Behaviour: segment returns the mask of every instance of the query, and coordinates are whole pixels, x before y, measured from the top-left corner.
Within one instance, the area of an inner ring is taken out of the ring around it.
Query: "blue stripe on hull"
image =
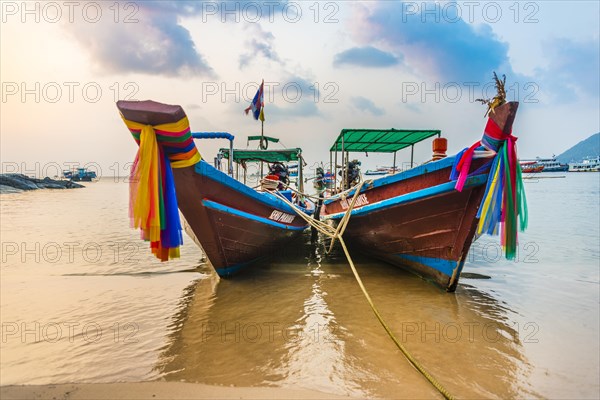
[[[416,191],[377,202],[378,203],[369,204],[352,210],[351,216],[359,216],[378,211],[391,207],[418,200],[439,195],[445,193],[451,192],[455,190],[456,181],[450,181],[445,183]],[[465,184],[465,188],[482,185],[488,180],[488,174],[484,174],[468,178]],[[324,217],[328,219],[341,219],[346,212],[335,213]]]
[[[215,268],[215,270],[220,277],[228,277],[238,273],[238,272],[242,270],[263,258],[266,256],[262,256],[260,257],[244,263],[236,264],[231,266],[220,268]]]
[[[267,206],[272,207],[290,214],[295,214],[295,211],[286,203],[277,196],[267,192],[259,192],[247,186],[226,174],[209,165],[206,161],[202,160],[195,165],[195,171],[196,173],[238,192],[243,195],[247,196],[249,201],[255,201],[263,204]],[[308,214],[312,214],[313,209],[309,211],[302,209]]]
[[[409,170],[375,179],[370,187],[365,186],[361,189],[361,193],[371,189],[383,186],[412,178],[417,176],[422,175],[446,168],[450,167],[453,165],[456,155],[450,156],[443,159],[419,166],[413,168]],[[323,202],[326,205],[336,201],[336,199],[327,199]],[[355,190],[351,190],[347,195],[348,198],[351,198],[355,192]]]
[[[420,256],[404,254],[396,254],[395,256],[400,259],[399,263],[403,264],[401,260],[409,261],[414,263],[418,263],[447,275],[448,277],[452,276],[454,270],[458,265],[457,261],[441,259],[442,258],[435,258]]]
[[[278,222],[262,217],[257,216],[253,214],[247,213],[237,209],[226,206],[210,200],[205,199],[201,201],[205,207],[230,214],[238,217],[250,220],[272,226],[277,228],[289,230],[300,231],[305,229],[307,225],[301,226],[296,226],[288,225]]]

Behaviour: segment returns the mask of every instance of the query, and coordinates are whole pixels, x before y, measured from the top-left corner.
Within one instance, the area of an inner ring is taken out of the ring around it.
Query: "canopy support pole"
[[[347,185],[347,189],[351,188],[350,187],[350,182],[347,182],[349,178],[349,172],[348,168],[349,164],[349,151],[346,151],[345,163],[346,169],[345,167],[346,173],[346,177],[345,181]]]
[[[303,166],[304,160],[303,160],[301,152],[299,152],[298,155],[299,166],[298,167],[298,188],[301,193],[304,193],[303,171]],[[301,198],[302,202],[305,199]]]
[[[411,145],[411,163],[410,167],[411,169],[413,168],[414,154],[414,145],[415,144]]]
[[[230,141],[229,157],[228,164],[228,171],[229,175],[233,178],[233,142],[231,139]]]
[[[333,170],[334,174],[333,179],[334,179],[334,183],[333,190],[335,191],[337,188],[337,173],[338,155],[337,149],[336,147],[335,156],[335,162]]]
[[[394,174],[396,171],[396,159],[397,151],[394,152],[393,163],[393,168],[392,170]]]
[[[345,165],[346,167],[345,158],[345,144],[344,135],[342,135],[341,149],[342,157],[342,164],[341,162],[342,174],[341,189],[342,191],[346,189],[346,170]]]
[[[259,147],[261,150],[265,150],[266,146],[263,145],[264,135],[264,121],[261,121],[261,138],[259,143]],[[260,166],[260,179],[262,180],[264,176],[263,171],[263,166],[264,164],[262,160],[261,159]]]

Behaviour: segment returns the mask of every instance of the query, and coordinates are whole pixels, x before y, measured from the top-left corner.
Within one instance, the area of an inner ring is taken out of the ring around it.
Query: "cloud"
[[[487,81],[494,70],[502,70],[507,74],[511,73],[508,56],[508,44],[501,41],[487,24],[476,26],[469,24],[457,16],[446,16],[446,18],[436,18],[435,15],[447,15],[442,12],[440,3],[421,3],[419,11],[414,9],[416,3],[394,2],[381,2],[369,10],[365,7],[357,7],[352,26],[354,38],[362,43],[379,43],[394,51],[394,53],[403,55],[403,62],[416,71],[421,71],[430,76],[451,81]],[[408,6],[413,7],[407,13]],[[422,12],[426,5],[427,12]]]
[[[89,55],[98,73],[140,73],[169,76],[200,76],[214,78],[216,73],[199,51],[190,33],[180,22],[183,17],[202,17],[202,21],[239,22],[242,14],[247,15],[257,8],[261,18],[269,20],[285,6],[287,0],[282,0],[275,5],[265,6],[250,0],[216,2],[212,1],[151,1],[133,2],[129,1],[109,2],[93,2],[96,6],[101,7],[102,18],[96,23],[80,21],[64,24],[65,28]],[[255,40],[249,44],[264,56],[274,60],[278,59],[267,36],[266,41]]]
[[[265,118],[272,118],[276,121],[301,117],[307,117],[322,116],[315,102],[308,101],[303,101],[284,107],[280,107],[276,105],[270,105],[265,108]]]
[[[563,38],[559,38],[543,42],[545,53],[549,60],[548,67],[537,70],[537,76],[540,77],[542,87],[548,88],[552,95],[564,101],[576,101],[581,95],[598,99],[600,92],[600,44],[598,38],[579,41]]]
[[[398,57],[390,53],[383,51],[371,46],[364,47],[354,47],[339,53],[334,56],[334,66],[353,65],[364,67],[370,67],[379,68],[393,66],[399,64],[400,61]]]
[[[99,73],[141,73],[170,76],[191,75],[214,77],[215,73],[198,51],[189,31],[179,23],[180,17],[197,13],[200,8],[192,2],[181,2],[181,4],[172,4],[165,2],[141,2],[127,4],[136,4],[135,13],[127,13],[130,23],[115,23],[112,18],[103,18],[97,23],[76,23],[65,25],[67,29],[90,56],[92,62]],[[108,3],[102,3],[103,11],[109,15]]]
[[[399,106],[402,107],[403,107],[415,113],[421,114],[422,112],[422,110],[420,106],[416,103],[400,103]]]
[[[285,90],[287,92],[283,95],[286,97],[292,97],[296,91],[300,93],[303,99],[319,99],[320,95],[319,86],[315,82],[297,75],[292,74],[287,76],[282,82],[281,91]]]
[[[370,113],[375,116],[380,116],[385,114],[385,110],[376,106],[372,101],[366,98],[361,96],[357,96],[350,99],[351,104],[356,108],[362,111]]]
[[[304,117],[323,116],[317,105],[321,101],[320,92],[318,86],[308,78],[302,77],[296,74],[288,74],[278,83],[269,82],[269,87],[265,81],[265,117],[277,120],[287,119],[299,117]],[[273,92],[266,92],[270,90]]]
[[[256,57],[260,56],[283,65],[284,64],[274,49],[273,43],[276,37],[270,32],[263,30],[259,24],[250,24],[247,29],[251,31],[248,35],[252,38],[246,42],[247,51],[239,56],[239,68],[241,69],[249,65]]]

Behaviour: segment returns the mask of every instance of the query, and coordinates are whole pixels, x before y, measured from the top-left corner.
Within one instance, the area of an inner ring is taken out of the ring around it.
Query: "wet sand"
[[[112,399],[116,400],[123,399],[348,399],[349,397],[340,396],[309,390],[260,387],[235,387],[213,386],[194,383],[172,382],[141,382],[137,383],[76,384],[46,385],[17,385],[0,387],[0,398],[7,400],[12,399],[16,400],[27,399]]]

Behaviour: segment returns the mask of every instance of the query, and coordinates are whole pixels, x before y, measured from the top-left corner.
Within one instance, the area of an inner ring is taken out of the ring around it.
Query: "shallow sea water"
[[[79,190],[50,190],[0,195],[2,262],[0,273],[0,317],[2,325],[0,384],[27,384],[169,380],[224,385],[305,388],[360,397],[421,398],[439,395],[403,357],[378,323],[363,296],[340,250],[326,257],[323,239],[311,240],[310,234],[251,270],[225,281],[216,278],[193,242],[187,236],[179,260],[163,264],[153,258],[138,233],[129,228],[127,183],[101,180]],[[499,256],[498,237],[482,237],[473,245],[457,293],[447,294],[428,282],[389,265],[352,254],[368,291],[397,337],[452,394],[460,398],[513,398],[517,397],[592,398],[600,397],[600,311],[600,174],[541,175],[525,182],[530,211],[529,230],[521,234],[517,261],[506,261]]]

